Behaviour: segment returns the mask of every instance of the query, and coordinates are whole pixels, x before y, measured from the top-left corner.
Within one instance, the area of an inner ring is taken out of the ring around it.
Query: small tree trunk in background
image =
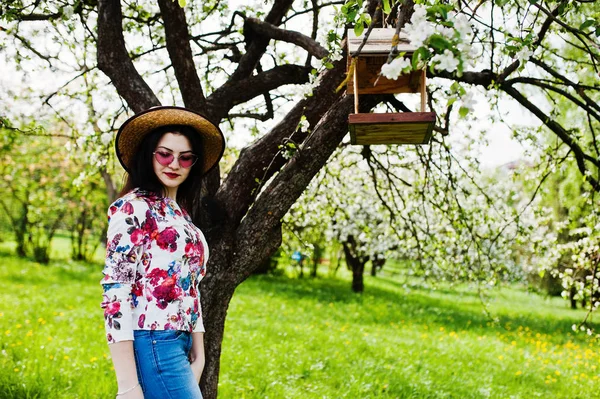
[[[364,280],[363,276],[366,264],[369,260],[369,256],[362,256],[357,253],[357,244],[353,236],[349,235],[343,246],[346,262],[348,267],[352,272],[353,277],[352,284],[352,290],[357,293],[362,293],[364,290]]]
[[[310,276],[314,278],[318,277],[317,276],[317,272],[318,266],[322,258],[323,250],[323,249],[320,245],[316,244],[313,249],[312,263],[312,267]]]
[[[371,276],[376,276],[378,271],[382,269],[386,261],[386,259],[384,258],[376,258],[371,261],[372,265],[371,272]]]

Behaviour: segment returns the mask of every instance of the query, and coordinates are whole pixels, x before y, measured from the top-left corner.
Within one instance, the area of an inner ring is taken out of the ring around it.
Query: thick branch
[[[486,69],[479,72],[464,72],[460,77],[446,71],[436,71],[432,74],[428,69],[427,76],[430,77],[436,77],[448,79],[459,82],[482,86],[487,89],[496,79],[496,75],[490,70]]]
[[[317,42],[309,37],[299,32],[282,29],[267,22],[264,22],[258,19],[249,17],[245,21],[245,35],[250,28],[253,33],[270,38],[271,39],[283,41],[294,44],[304,49],[309,53],[319,59],[325,58],[329,52]]]
[[[169,55],[182,96],[184,104],[189,108],[201,111],[205,103],[205,99],[200,81],[196,70],[190,45],[188,27],[184,10],[177,2],[170,0],[158,0],[164,23],[167,50]]]
[[[230,219],[236,226],[242,218],[254,199],[253,191],[257,189],[259,184],[256,180],[260,182],[268,180],[275,172],[279,170],[285,161],[282,157],[278,156],[279,146],[287,137],[296,142],[303,142],[306,133],[295,131],[302,115],[306,116],[310,126],[315,126],[322,116],[341,94],[336,92],[336,87],[344,80],[345,66],[345,61],[337,61],[332,69],[325,72],[319,80],[320,84],[315,89],[312,96],[301,100],[291,110],[271,131],[251,145],[242,150],[237,161],[217,194],[218,200],[226,204]]]
[[[535,115],[573,151],[578,168],[582,174],[592,186],[594,190],[600,192],[600,182],[587,174],[587,168],[585,163],[586,159],[598,167],[600,167],[600,161],[594,159],[585,153],[579,145],[569,133],[569,132],[558,123],[547,115],[512,86],[504,84],[501,87],[504,91],[516,100],[523,106]]]
[[[118,92],[135,112],[141,111],[160,104],[158,99],[134,67],[126,48],[122,27],[122,13],[119,0],[98,0],[98,37],[97,50],[98,66],[111,80]]]
[[[236,244],[238,248],[244,248],[244,251],[239,251],[237,260],[232,271],[240,283],[251,273],[255,265],[253,261],[257,252],[263,247],[264,233],[276,228],[289,209],[306,188],[317,172],[322,168],[348,131],[348,116],[353,110],[353,96],[344,96],[331,106],[293,157],[260,195],[238,228]],[[362,101],[361,109],[371,109],[380,98],[376,96],[369,96]]]
[[[219,120],[227,115],[230,109],[237,104],[243,103],[277,88],[284,85],[293,84],[302,84],[307,83],[311,69],[303,66],[291,65],[282,65],[242,80],[236,81],[230,80],[210,95],[207,100],[207,106],[210,110],[210,114],[217,120]]]
[[[255,68],[258,62],[266,50],[269,42],[269,38],[261,37],[254,38],[246,36],[246,53],[242,57],[235,72],[231,75],[230,79],[231,81],[240,80],[250,75]],[[287,12],[293,3],[293,0],[275,0],[273,7],[265,19],[266,22],[276,26],[280,24],[283,17]]]

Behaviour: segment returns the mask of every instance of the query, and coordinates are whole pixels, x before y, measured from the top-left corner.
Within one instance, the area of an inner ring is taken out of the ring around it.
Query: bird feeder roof
[[[360,56],[367,56],[386,55],[390,52],[392,45],[392,40],[396,30],[392,28],[374,28],[371,32],[366,43],[360,51]],[[364,39],[366,30],[360,36],[356,36],[353,29],[349,29],[347,34],[348,40],[348,48],[349,54],[353,54],[358,50]],[[413,53],[417,48],[411,44],[406,34],[400,31],[398,47],[397,48],[399,52]]]

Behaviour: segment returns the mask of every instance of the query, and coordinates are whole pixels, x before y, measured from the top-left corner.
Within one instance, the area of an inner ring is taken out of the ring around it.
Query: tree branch
[[[590,184],[594,190],[600,192],[600,182],[591,176],[587,174],[587,168],[585,162],[587,160],[593,163],[596,167],[600,167],[600,162],[586,154],[565,128],[552,119],[530,101],[522,94],[512,86],[507,84],[502,84],[501,89],[511,96],[532,113],[541,121],[566,144],[573,151],[578,168],[582,174]]]
[[[164,23],[166,43],[167,49],[183,99],[184,104],[189,108],[201,112],[205,104],[205,99],[202,87],[196,70],[190,45],[190,37],[184,10],[177,2],[170,0],[158,0]]]
[[[299,32],[279,28],[276,26],[266,22],[253,18],[249,17],[245,19],[244,31],[246,35],[249,28],[254,33],[271,39],[278,40],[294,44],[306,50],[310,54],[319,59],[325,58],[329,52],[317,42],[309,37]]]
[[[217,120],[222,119],[229,111],[234,106],[266,93],[281,86],[289,84],[302,84],[307,83],[311,69],[303,66],[291,65],[282,65],[239,81],[231,80],[213,92],[207,99],[207,108],[210,109],[210,114]]]
[[[117,91],[134,111],[138,112],[160,104],[159,100],[135,68],[126,49],[122,26],[122,13],[119,0],[98,0],[98,37],[97,50],[98,66],[111,80]]]
[[[345,70],[345,60],[334,62],[334,68],[325,72],[319,79],[320,84],[315,88],[312,96],[299,101],[282,120],[265,135],[249,146],[242,150],[238,159],[217,194],[217,200],[224,204],[229,213],[229,217],[233,224],[237,225],[247,211],[254,199],[253,191],[260,185],[256,180],[263,178],[267,180],[286,162],[281,156],[274,160],[278,155],[279,150],[278,146],[286,139],[291,139],[296,142],[302,142],[306,136],[304,132],[296,131],[300,119],[303,114],[311,126],[315,126],[327,109],[334,104],[340,95],[336,90],[337,86],[343,81]],[[266,169],[271,165],[270,171]]]
[[[235,72],[231,75],[230,80],[231,81],[241,80],[250,75],[255,68],[258,62],[266,50],[269,42],[269,38],[263,37],[257,37],[255,38],[248,35],[245,37],[246,41],[246,53],[242,57]],[[275,0],[275,1],[271,10],[265,19],[266,22],[276,26],[280,24],[283,17],[287,12],[293,3],[293,0]]]

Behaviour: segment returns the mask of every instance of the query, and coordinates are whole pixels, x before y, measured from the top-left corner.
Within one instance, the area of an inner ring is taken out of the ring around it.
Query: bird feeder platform
[[[354,95],[355,103],[355,113],[349,115],[349,127],[352,144],[366,145],[375,144],[428,144],[431,138],[437,115],[433,112],[425,112],[426,104],[426,73],[424,69],[399,76],[397,80],[388,79],[380,75],[381,68],[387,61],[395,30],[383,28],[372,30],[367,41],[363,46],[364,36],[355,36],[352,28],[348,32],[348,78],[347,93]],[[359,95],[368,94],[398,94],[401,93],[421,93],[421,112],[385,113],[380,114],[372,113],[359,113]],[[411,46],[406,36],[399,35],[397,49],[409,58],[417,48]],[[360,52],[356,57],[351,56],[359,51],[360,47]]]

